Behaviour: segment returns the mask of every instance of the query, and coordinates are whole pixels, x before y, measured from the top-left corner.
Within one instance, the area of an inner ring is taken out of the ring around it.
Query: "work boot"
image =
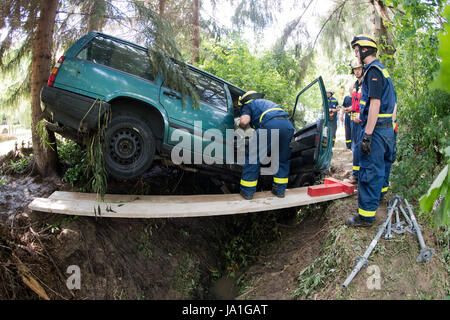
[[[344,179],[343,182],[354,184],[357,184],[358,183],[358,179],[354,176],[352,176],[348,179]]]
[[[369,222],[361,218],[362,217],[358,214],[355,214],[355,215],[347,219],[345,223],[347,226],[354,227],[368,227],[372,226],[373,222]]]
[[[249,200],[253,199],[253,195],[247,195],[242,191],[240,191],[240,194],[244,199]]]
[[[280,198],[284,198],[285,196],[284,192],[283,194],[277,193],[275,189],[273,187],[271,191],[271,193]]]

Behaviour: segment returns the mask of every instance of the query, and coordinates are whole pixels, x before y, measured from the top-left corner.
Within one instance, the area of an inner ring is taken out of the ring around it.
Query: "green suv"
[[[235,120],[239,115],[238,99],[245,91],[237,86],[188,64],[191,79],[195,79],[194,86],[200,98],[200,108],[194,108],[190,98],[183,100],[180,93],[165,85],[164,80],[151,68],[147,48],[98,32],[90,32],[74,43],[57,62],[49,78],[47,86],[42,87],[41,96],[43,111],[47,121],[47,128],[81,144],[84,136],[98,130],[99,117],[103,116],[108,109],[111,113],[111,121],[107,126],[104,137],[103,150],[106,168],[109,174],[117,179],[135,179],[146,173],[157,160],[168,164],[173,163],[171,156],[175,150],[186,159],[201,158],[213,143],[216,151],[210,154],[212,159],[197,162],[188,160],[183,163],[175,163],[184,169],[200,171],[238,183],[242,165],[225,161],[225,156],[231,149],[234,153],[240,140],[251,136],[251,129],[243,133],[235,125]],[[291,143],[290,187],[311,184],[329,167],[331,156],[331,146],[329,140],[328,104],[322,79],[320,76],[299,93],[291,112],[291,120],[297,128]],[[235,133],[232,140],[224,139],[230,131]],[[185,142],[180,149],[180,139]],[[186,145],[196,147],[187,149]],[[221,147],[224,152],[217,152]]]

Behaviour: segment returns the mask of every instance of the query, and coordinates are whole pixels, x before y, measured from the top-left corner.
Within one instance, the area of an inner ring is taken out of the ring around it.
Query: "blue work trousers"
[[[261,163],[260,154],[260,148],[263,148],[260,141],[261,129],[265,129],[267,130],[267,150],[272,151],[274,143],[278,143],[279,148],[278,169],[274,176],[273,188],[277,194],[284,194],[287,186],[290,167],[290,145],[294,132],[294,128],[291,122],[286,119],[275,118],[267,121],[260,130],[256,128],[255,133],[250,142],[250,144],[257,142],[258,144],[258,150],[256,158],[256,163],[251,163],[252,158],[250,155],[249,148],[246,149],[246,155],[242,173],[240,187],[242,192],[248,196],[252,196],[256,190],[257,182],[259,176]],[[279,141],[271,141],[271,132],[274,128],[279,130]],[[271,161],[274,161],[274,156],[271,152]],[[271,163],[271,167],[275,166],[278,164]],[[268,154],[264,149],[262,154]]]
[[[371,153],[367,155],[361,152],[361,143],[359,143],[360,161],[360,169],[358,183],[358,210],[359,214],[364,220],[373,221],[379,204],[382,189],[385,182],[387,167],[392,164],[394,155],[394,145],[395,141],[394,132],[392,127],[382,128],[376,126],[372,134],[371,149]],[[361,129],[360,141],[361,141],[365,130]]]
[[[337,124],[337,114],[335,114],[333,119],[331,121],[332,140],[332,147],[334,147],[336,138]]]
[[[346,147],[347,149],[351,149],[352,140],[351,125],[352,121],[350,120],[350,116],[347,112],[344,117],[345,121],[344,120],[345,126],[345,137]]]
[[[358,178],[360,168],[359,164],[360,154],[359,150],[360,146],[357,145],[360,144],[361,134],[361,132],[362,128],[360,123],[356,123],[352,121],[351,124],[351,129],[352,137],[351,135],[352,143],[353,165],[353,177]]]
[[[396,147],[397,132],[394,132],[394,142],[393,151],[392,162],[386,162],[386,166],[385,179],[383,185],[383,187],[381,193],[381,197],[383,197],[387,192],[389,188],[390,184],[389,180],[390,176],[391,167],[396,158]]]

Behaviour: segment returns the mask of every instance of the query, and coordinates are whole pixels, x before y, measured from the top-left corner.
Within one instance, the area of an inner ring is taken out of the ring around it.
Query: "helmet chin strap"
[[[375,52],[376,52],[375,49],[369,47],[368,49],[367,47],[367,51],[363,52],[361,46],[359,46],[360,59],[362,64],[364,64],[364,62],[365,58],[371,55]]]

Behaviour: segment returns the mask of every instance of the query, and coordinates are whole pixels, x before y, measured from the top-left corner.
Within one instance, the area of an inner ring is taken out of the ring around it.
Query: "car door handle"
[[[180,97],[175,93],[173,92],[164,91],[166,92],[163,92],[163,94],[171,98],[180,99],[182,98]]]

